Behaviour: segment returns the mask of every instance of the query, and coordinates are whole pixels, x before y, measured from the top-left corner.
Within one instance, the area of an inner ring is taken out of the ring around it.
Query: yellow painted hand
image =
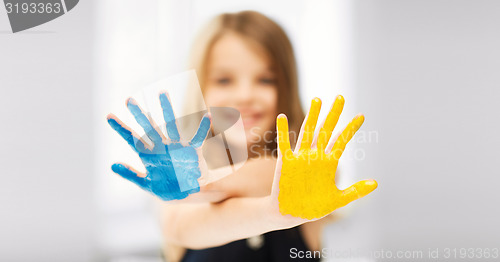
[[[278,162],[282,161],[281,170],[281,175],[279,179],[279,192],[278,197],[280,214],[285,215],[290,215],[310,220],[320,218],[343,206],[372,192],[377,186],[377,182],[373,180],[366,180],[358,182],[344,190],[339,190],[335,183],[335,175],[339,159],[347,144],[365,120],[363,115],[356,116],[343,131],[336,141],[329,142],[333,130],[339,118],[343,108],[344,100],[343,96],[338,96],[316,138],[314,133],[322,101],[318,98],[312,99],[310,111],[301,129],[295,152],[291,150],[289,138],[287,117],[281,113],[277,119],[279,157]]]

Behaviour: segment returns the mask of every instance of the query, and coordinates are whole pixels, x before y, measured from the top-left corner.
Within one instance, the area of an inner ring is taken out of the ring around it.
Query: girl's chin
[[[261,140],[260,136],[250,132],[246,132],[246,138],[248,147],[249,146],[255,144],[260,143],[262,139]]]
[[[248,143],[251,144],[264,142],[269,143],[267,142],[271,142],[274,140],[273,133],[275,132],[269,131],[265,131],[263,130],[268,130],[261,126],[255,126],[247,130],[245,127],[245,133]]]

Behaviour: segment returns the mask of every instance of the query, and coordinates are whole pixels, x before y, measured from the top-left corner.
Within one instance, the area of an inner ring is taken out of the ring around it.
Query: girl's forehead
[[[209,52],[208,58],[214,63],[242,63],[240,62],[270,64],[270,59],[268,53],[260,43],[234,33],[226,33],[216,41]]]

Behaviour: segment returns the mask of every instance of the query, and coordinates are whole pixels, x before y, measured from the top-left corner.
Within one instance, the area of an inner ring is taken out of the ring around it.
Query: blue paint
[[[167,95],[167,93],[161,93],[160,96],[160,101],[163,112],[164,120],[166,124],[166,127],[167,133],[169,137],[172,141],[177,142],[180,140],[180,136],[177,128],[176,123],[175,117],[171,104]]]
[[[151,140],[152,142],[156,144],[158,143],[162,143],[162,139],[160,135],[155,129],[148,118],[144,113],[137,103],[134,99],[130,98],[127,102],[127,107],[141,127],[143,128],[146,134]]]
[[[112,164],[112,169],[115,173],[119,174],[124,178],[134,183],[140,187],[144,190],[149,191],[149,189],[150,179],[148,178],[139,177],[136,172],[132,170],[128,167],[122,164]]]
[[[208,115],[205,115],[202,120],[200,124],[199,128],[196,133],[193,137],[190,143],[190,145],[196,148],[200,147],[203,143],[210,128],[211,123],[209,118]]]
[[[112,116],[108,118],[108,122],[127,142],[138,154],[146,169],[146,177],[139,177],[133,169],[122,164],[117,163],[112,166],[113,171],[128,180],[161,199],[166,201],[186,198],[190,194],[195,193],[200,191],[198,180],[201,176],[197,151],[205,139],[210,128],[210,120],[207,115],[204,116],[195,135],[187,147],[179,142],[180,136],[176,141],[176,133],[178,137],[178,132],[175,120],[170,102],[166,94],[162,93],[160,99],[166,121],[168,133],[171,141],[165,144],[161,141],[161,136],[155,129],[147,117],[134,100],[129,99],[127,106],[137,121],[144,129],[147,135],[155,145],[151,148],[145,148],[143,143],[139,139],[135,137],[130,129]],[[173,140],[170,135],[174,136]]]
[[[141,140],[135,136],[133,134],[131,130],[127,127],[115,119],[111,117],[108,117],[108,122],[113,129],[119,134],[120,134],[125,141],[137,152],[144,152],[146,151],[145,146]]]

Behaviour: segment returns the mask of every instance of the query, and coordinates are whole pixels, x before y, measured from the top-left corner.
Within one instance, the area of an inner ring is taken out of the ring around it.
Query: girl
[[[298,134],[304,114],[300,106],[296,63],[291,43],[281,27],[265,16],[256,12],[246,11],[241,13],[219,15],[209,25],[195,44],[194,62],[207,107],[230,107],[238,109],[241,113],[247,138],[248,153],[250,158],[244,166],[235,173],[209,185],[208,190],[225,193],[222,201],[215,203],[178,204],[164,203],[161,221],[166,242],[166,256],[169,261],[285,261],[290,259],[290,248],[305,251],[321,250],[321,231],[326,218],[307,223],[286,218],[267,205],[273,187],[273,176],[276,166],[275,120],[278,113],[284,113],[288,118],[292,144],[295,140],[293,134]]]
[[[314,133],[322,101],[316,98],[312,101],[310,110],[300,129],[295,150],[291,150],[289,134],[297,134],[304,115],[299,105],[296,66],[291,44],[283,30],[270,19],[258,13],[249,11],[232,14],[224,14],[217,17],[204,32],[205,36],[196,42],[198,50],[194,52],[195,65],[206,104],[210,107],[226,107],[235,108],[241,113],[246,135],[249,160],[233,174],[203,187],[203,193],[196,193],[199,189],[195,187],[188,192],[181,190],[174,178],[181,179],[185,185],[197,185],[192,179],[200,176],[198,163],[206,163],[199,151],[202,142],[210,126],[210,119],[204,117],[193,139],[188,144],[180,141],[168,95],[163,92],[160,96],[169,140],[164,136],[133,99],[128,99],[127,106],[153,143],[149,146],[113,115],[108,116],[109,123],[138,152],[149,174],[142,174],[123,164],[116,164],[112,167],[114,171],[164,200],[191,198],[196,195],[201,196],[204,202],[189,203],[183,199],[174,204],[169,201],[163,202],[161,221],[166,242],[166,255],[170,261],[282,261],[291,259],[291,249],[297,252],[319,251],[322,227],[328,214],[356,199],[364,196],[376,188],[376,182],[369,180],[359,182],[344,190],[337,190],[334,179],[338,161],[347,143],[362,124],[364,117],[360,114],[347,126],[339,137],[329,142],[344,103],[342,96],[337,98],[316,137]],[[279,112],[286,113],[279,115],[276,122],[275,117]],[[189,97],[190,101],[202,98]],[[278,137],[278,149],[274,138]],[[279,132],[274,133],[275,124]]]

